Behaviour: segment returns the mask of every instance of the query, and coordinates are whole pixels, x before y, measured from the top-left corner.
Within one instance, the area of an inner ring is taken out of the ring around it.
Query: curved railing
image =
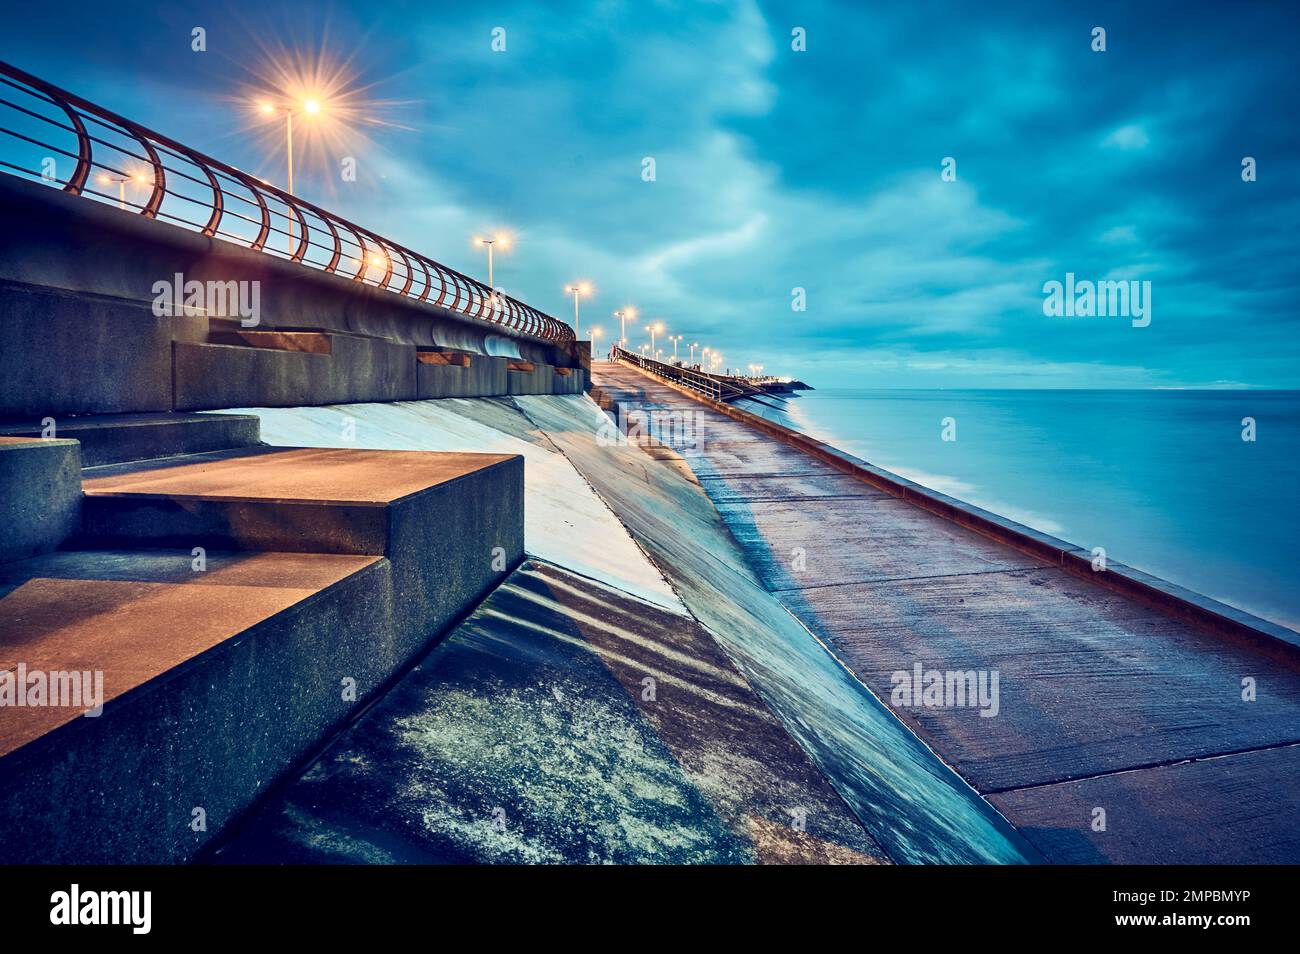
[[[495,324],[514,332],[560,343],[575,338],[570,326],[482,283],[235,168],[89,102],[0,61],[0,170],[60,186],[64,192],[137,210],[141,216],[180,225],[269,254]],[[71,161],[71,173],[59,175]]]
[[[649,372],[661,378],[688,388],[716,401],[721,402],[744,396],[746,392],[720,377],[681,366],[658,361],[616,345],[613,354],[614,360],[620,360]]]

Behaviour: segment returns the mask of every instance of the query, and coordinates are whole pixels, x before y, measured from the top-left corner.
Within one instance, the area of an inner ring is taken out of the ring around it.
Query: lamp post
[[[620,334],[619,347],[625,347],[627,342],[626,333],[626,323],[629,319],[634,322],[636,317],[636,310],[629,306],[621,310],[613,312],[614,316],[619,318],[620,322]]]
[[[650,325],[649,329],[651,333],[651,340],[650,347],[652,354],[657,354],[655,343],[655,337],[657,332],[662,332],[664,327],[662,322],[656,321]]]
[[[678,343],[682,340],[683,336],[679,334],[675,336],[669,336],[669,340],[673,341],[673,360],[676,364],[678,360]]]
[[[322,110],[320,101],[314,98],[303,99],[298,109],[289,104],[277,104],[264,100],[259,107],[261,112],[266,115],[271,115],[281,110],[285,116],[287,171],[287,191],[289,195],[294,195],[293,168],[293,119],[296,112],[308,116],[317,116]],[[288,241],[288,251],[292,255],[294,242],[293,236],[294,228],[293,217],[286,213],[286,229]]]
[[[599,353],[596,344],[599,338],[603,336],[603,329],[599,327],[591,328],[590,334],[592,342],[592,351],[593,357]]]
[[[474,243],[479,246],[486,246],[488,263],[488,287],[495,290],[493,266],[493,256],[494,246],[499,245],[502,251],[509,249],[509,238],[503,235],[498,235],[491,238],[475,237]]]
[[[314,98],[308,98],[303,100],[298,107],[285,103],[278,104],[267,101],[260,102],[259,110],[266,115],[272,115],[280,111],[284,112],[286,123],[287,183],[287,191],[290,195],[294,195],[293,172],[293,119],[295,114],[310,116],[318,115],[322,108],[320,101]]]
[[[129,182],[134,182],[143,184],[146,180],[145,176],[141,174],[116,176],[104,173],[98,176],[99,183],[107,185],[112,183],[116,183],[118,187],[119,199],[119,208],[125,211],[125,184]]]
[[[698,343],[692,343],[690,346],[691,351],[691,355],[690,362],[693,367],[695,364],[695,351],[698,346]]]
[[[590,293],[591,287],[589,283],[585,282],[579,282],[577,283],[565,286],[566,293],[571,293],[574,298],[574,309],[575,321],[574,325],[575,335],[575,340],[580,339],[579,328],[579,297]]]

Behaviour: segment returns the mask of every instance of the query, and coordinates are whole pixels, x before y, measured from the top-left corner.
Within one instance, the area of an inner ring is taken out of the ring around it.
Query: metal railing
[[[688,388],[719,402],[752,395],[760,389],[742,387],[725,378],[678,365],[661,362],[627,350],[615,345],[613,352],[614,359],[624,361],[659,377]]]
[[[277,257],[499,325],[514,332],[556,342],[572,341],[575,333],[568,325],[465,275],[252,176],[0,61],[0,171],[60,187],[67,193],[136,210],[141,216],[185,227]],[[73,167],[65,178],[57,173],[70,159]]]

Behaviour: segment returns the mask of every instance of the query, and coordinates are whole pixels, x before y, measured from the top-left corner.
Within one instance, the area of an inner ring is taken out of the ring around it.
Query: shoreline
[[[1050,560],[1073,574],[1139,600],[1175,617],[1209,628],[1290,662],[1300,661],[1300,632],[1134,567],[1115,561],[1107,561],[1103,570],[1094,570],[1092,554],[1088,549],[928,487],[870,463],[817,438],[747,410],[722,402],[717,402],[642,369],[634,369],[674,391],[763,432],[859,480],[953,522],[1034,556]]]

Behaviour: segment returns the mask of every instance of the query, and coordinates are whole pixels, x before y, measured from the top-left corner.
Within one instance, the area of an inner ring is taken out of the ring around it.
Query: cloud
[[[1150,141],[1148,134],[1144,126],[1139,124],[1129,124],[1115,129],[1102,140],[1101,146],[1126,151],[1132,151],[1145,149]]]
[[[1140,12],[1117,6],[1106,15],[1111,37],[1141,38],[1142,58],[1089,52],[1086,33],[1027,2],[971,9],[804,0],[795,11],[751,0],[723,3],[563,2],[543,9],[518,1],[424,11],[339,0],[335,38],[370,37],[358,62],[368,75],[389,76],[384,97],[418,101],[410,133],[376,133],[354,186],[328,179],[329,162],[305,167],[300,190],[342,214],[474,275],[486,269],[469,236],[499,222],[517,231],[517,245],[497,262],[502,284],[541,309],[567,316],[563,284],[581,276],[597,286],[582,308],[593,319],[627,303],[735,357],[829,386],[877,379],[910,386],[1169,386],[1222,379],[1275,387],[1300,385],[1293,325],[1300,278],[1290,222],[1300,213],[1300,133],[1292,122],[1295,13],[1196,7]],[[210,13],[196,0],[181,0],[168,23],[157,23],[129,9],[96,19],[113,43],[68,62],[60,17],[31,26],[31,69],[244,167],[278,169],[245,135],[215,136],[220,114],[194,108],[195,89],[221,89],[223,67],[257,55],[257,43],[239,45],[234,22],[210,21],[225,60],[168,54],[177,85],[138,81],[140,57],[175,25]],[[1044,319],[1041,284],[1069,270],[1082,277],[1133,276],[1155,281],[1154,324],[1141,330]],[[265,0],[268,22],[297,23],[288,2]],[[1259,182],[1240,181],[1242,155],[1260,158]],[[500,24],[509,33],[506,53],[492,52],[490,30]],[[807,28],[807,52],[790,50],[790,27]],[[944,156],[957,159],[957,181],[939,179]],[[790,310],[794,287],[806,289],[808,311]],[[640,179],[645,156],[656,158],[656,182]],[[261,30],[257,14],[240,26]]]

